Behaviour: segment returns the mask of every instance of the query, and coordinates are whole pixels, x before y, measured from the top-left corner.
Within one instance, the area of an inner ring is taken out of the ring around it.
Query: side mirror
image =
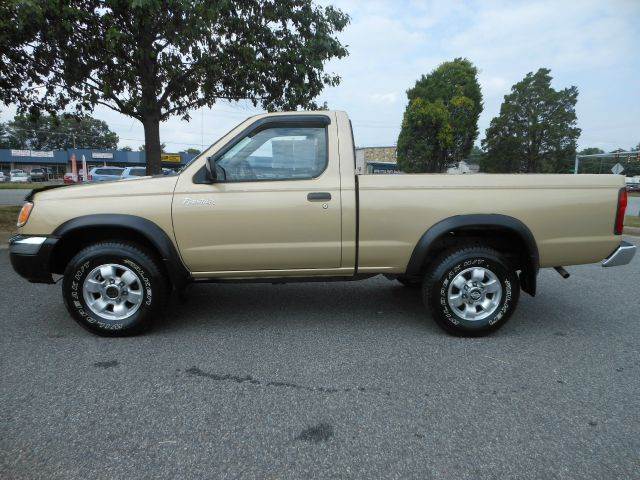
[[[213,157],[208,157],[205,164],[206,166],[206,172],[207,180],[211,183],[216,183],[218,179],[217,174],[216,168],[215,161]]]

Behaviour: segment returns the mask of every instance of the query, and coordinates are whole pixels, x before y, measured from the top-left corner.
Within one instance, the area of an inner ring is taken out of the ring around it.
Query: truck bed
[[[442,174],[403,174],[397,175],[359,175],[359,271],[381,270],[381,266],[390,273],[404,272],[416,242],[429,227],[446,218],[456,215],[481,214],[504,214],[520,220],[531,230],[537,242],[541,267],[590,263],[603,260],[621,241],[613,232],[619,190],[624,186],[624,178],[616,175],[508,174],[446,175]]]

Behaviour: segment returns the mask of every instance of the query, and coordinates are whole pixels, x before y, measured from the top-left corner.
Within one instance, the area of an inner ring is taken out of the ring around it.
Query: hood
[[[26,195],[25,200],[26,201],[32,201],[34,197],[37,193],[45,191],[62,187],[66,187],[69,185],[61,184],[59,185],[53,185],[45,186],[33,189]]]
[[[135,179],[119,180],[111,182],[105,182],[70,185],[57,185],[35,189],[27,196],[27,200],[58,200],[92,198],[108,197],[108,198],[144,195],[165,194],[172,193],[179,177],[180,176],[174,176],[135,177]]]

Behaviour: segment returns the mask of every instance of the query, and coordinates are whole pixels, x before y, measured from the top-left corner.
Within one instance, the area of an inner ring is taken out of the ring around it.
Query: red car
[[[84,178],[84,170],[80,169],[76,175],[74,177],[74,174],[69,172],[65,173],[63,177],[63,182],[66,184],[72,184],[79,183],[79,178]],[[92,178],[87,179],[90,181],[91,179]]]
[[[71,173],[65,173],[63,177],[63,182],[66,184],[73,184],[77,183],[77,178]]]

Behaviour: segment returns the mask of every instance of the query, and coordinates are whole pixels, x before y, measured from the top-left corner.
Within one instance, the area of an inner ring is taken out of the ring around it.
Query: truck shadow
[[[297,283],[285,284],[198,284],[191,286],[186,303],[182,303],[174,296],[162,318],[158,318],[154,332],[200,328],[251,325],[303,328],[347,324],[353,326],[372,328],[393,323],[416,327],[428,332],[440,333],[439,329],[432,321],[422,302],[420,290],[405,287],[385,279],[377,278],[358,282]]]

